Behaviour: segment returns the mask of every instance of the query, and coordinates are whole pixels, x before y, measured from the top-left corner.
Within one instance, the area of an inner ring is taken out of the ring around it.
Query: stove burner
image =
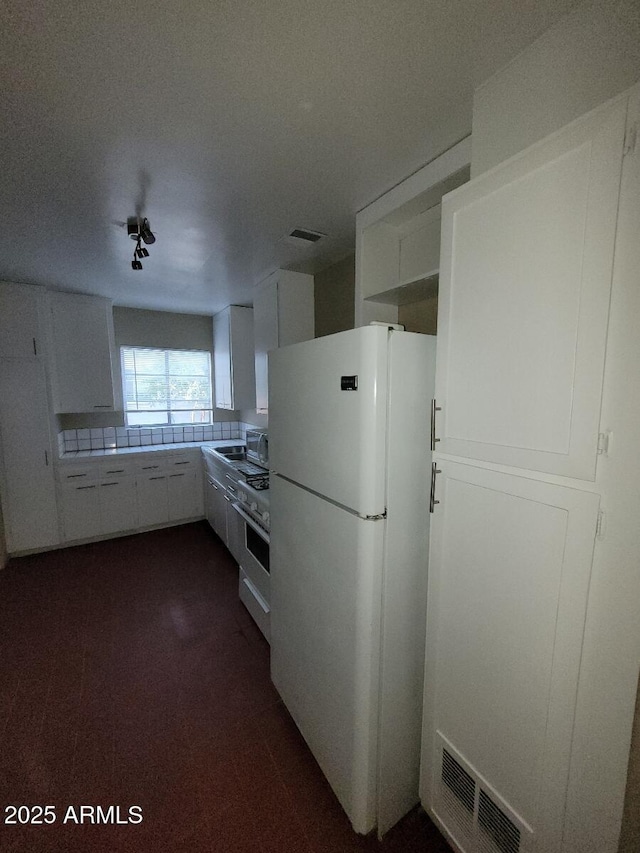
[[[269,487],[269,474],[253,474],[255,475],[246,476],[245,481],[249,485],[254,489],[259,491],[263,490],[267,490]]]

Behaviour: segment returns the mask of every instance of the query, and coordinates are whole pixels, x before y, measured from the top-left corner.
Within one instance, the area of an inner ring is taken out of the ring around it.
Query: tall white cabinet
[[[597,544],[604,535],[602,471],[610,435],[602,425],[602,397],[621,180],[639,166],[629,145],[628,110],[637,100],[621,97],[443,198],[434,439],[434,499],[430,553],[421,800],[456,849],[468,853],[553,853],[615,849],[589,839],[598,837],[602,815],[621,813],[620,789],[601,791],[599,809],[588,808],[587,747],[604,759],[604,749],[576,741],[576,731],[588,731],[597,696],[584,679],[585,641],[597,618],[609,626],[609,639],[627,649],[640,646],[640,633],[618,629],[615,610],[604,613],[592,587],[600,569]],[[621,668],[611,701],[624,702],[637,671],[637,659]],[[614,752],[620,749],[620,730],[600,728],[599,736]],[[634,702],[626,703],[627,745]],[[635,534],[630,527],[619,535],[630,545]],[[620,427],[626,416],[621,407],[615,416]]]
[[[0,491],[8,553],[52,546],[60,541],[59,536],[45,362],[46,347],[44,331],[45,295],[40,287],[0,283],[0,339],[2,343],[0,358]]]
[[[85,413],[106,412],[122,409],[121,395],[113,377],[117,374],[111,300],[95,296],[62,292],[50,292],[48,296],[50,307],[51,336],[52,392],[55,413]]]
[[[253,355],[253,310],[248,307],[231,305],[213,316],[214,381],[215,407],[228,410],[251,409],[255,407],[255,385]]]
[[[256,408],[258,413],[268,413],[268,352],[280,347],[312,339],[314,335],[314,279],[311,275],[284,270],[277,270],[257,286],[254,295],[254,321]]]

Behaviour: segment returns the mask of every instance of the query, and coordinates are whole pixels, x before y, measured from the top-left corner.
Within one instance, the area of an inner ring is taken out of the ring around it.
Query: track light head
[[[156,238],[150,229],[148,219],[137,216],[127,217],[127,232],[129,237],[136,243],[131,264],[133,270],[142,270],[143,268],[140,259],[149,257],[149,251],[142,245],[142,241],[148,244],[155,243]]]
[[[130,238],[135,241],[139,240],[140,234],[140,230],[141,222],[138,216],[127,217],[127,232]]]
[[[140,227],[140,235],[143,241],[147,244],[151,244],[155,243],[156,239],[155,235],[151,232],[148,220],[144,218]]]

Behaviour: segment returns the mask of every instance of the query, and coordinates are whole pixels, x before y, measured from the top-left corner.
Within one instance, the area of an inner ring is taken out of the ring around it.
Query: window
[[[212,423],[211,353],[204,351],[170,350],[134,347],[121,347],[121,362],[126,425],[130,427],[151,425],[206,424]]]

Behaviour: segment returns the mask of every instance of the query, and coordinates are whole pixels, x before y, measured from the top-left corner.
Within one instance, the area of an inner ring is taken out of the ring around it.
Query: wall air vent
[[[490,853],[518,853],[520,846],[521,833],[519,829],[504,813],[482,789],[480,791],[478,810],[478,824],[481,830],[478,849]]]
[[[444,736],[439,731],[436,736],[438,760],[436,768],[431,809],[436,820],[462,853],[531,853],[534,840],[533,830],[508,804]]]
[[[462,804],[469,812],[473,813],[475,800],[475,784],[472,778],[450,754],[446,749],[443,749],[442,768],[442,780],[449,788]]]

